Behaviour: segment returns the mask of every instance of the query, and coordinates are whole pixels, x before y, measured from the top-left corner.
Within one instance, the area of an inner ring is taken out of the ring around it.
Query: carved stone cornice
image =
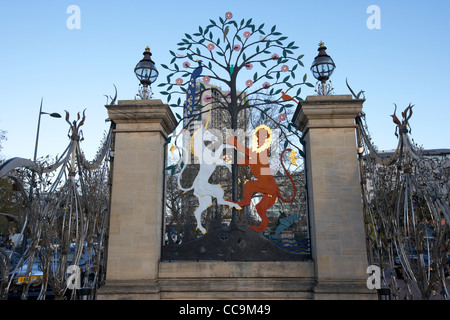
[[[301,102],[292,120],[305,135],[309,128],[338,128],[355,127],[355,118],[362,110],[362,106],[365,100],[361,100],[352,99],[352,95],[331,95],[327,96],[309,96],[306,100]]]
[[[159,124],[163,130],[163,134],[166,136],[172,132],[177,127],[177,122],[171,110],[167,104],[163,104],[161,100],[154,99],[156,100],[119,100],[117,105],[106,105],[110,119],[116,123],[122,125],[116,130],[121,131],[147,131],[160,130],[158,129],[152,129],[152,126],[145,126],[142,124]]]

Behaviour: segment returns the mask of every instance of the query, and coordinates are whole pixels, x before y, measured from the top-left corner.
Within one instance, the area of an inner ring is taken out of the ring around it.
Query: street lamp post
[[[39,113],[37,130],[36,137],[34,154],[33,161],[36,162],[37,158],[37,153],[40,129],[41,115],[44,114],[50,115],[52,117],[57,118],[61,118],[61,115],[57,113],[51,113],[43,112],[42,110],[43,98],[41,100],[40,110]],[[33,192],[35,181],[35,171],[33,171],[32,174],[32,179],[30,187],[29,198],[29,206],[31,207],[33,196]]]
[[[319,50],[318,48],[319,54],[315,58],[311,68],[313,75],[318,81],[319,90],[317,90],[319,94],[324,95],[328,95],[332,89],[331,90],[331,85],[329,85],[330,89],[327,89],[327,82],[331,76],[336,67],[336,66],[332,58],[327,54],[325,50],[327,49],[322,41],[319,44]]]
[[[40,111],[39,110],[38,123],[36,137],[34,153],[33,161],[36,162],[39,137],[40,128],[41,116],[42,114],[46,114],[51,116],[52,117],[57,118],[61,118],[61,115],[57,113],[51,113],[43,112],[42,110],[43,98],[41,98]],[[34,187],[36,178],[35,176],[36,172],[33,170],[32,172],[31,181],[29,192],[29,200],[27,206],[30,211],[32,207],[33,199]],[[25,234],[22,241],[22,252],[25,252],[27,243],[27,234]]]
[[[37,158],[37,153],[39,136],[40,128],[41,116],[42,114],[46,114],[52,117],[57,118],[61,118],[61,115],[57,113],[50,113],[44,112],[42,111],[43,97],[41,100],[40,110],[39,113],[37,130],[36,137],[35,145],[34,156],[33,161],[35,162]]]
[[[143,100],[151,99],[152,95],[150,85],[155,82],[159,74],[157,70],[154,62],[152,62],[150,49],[147,45],[143,54],[144,58],[137,64],[134,70],[136,76],[140,82],[140,86],[143,88],[139,90],[138,96]]]

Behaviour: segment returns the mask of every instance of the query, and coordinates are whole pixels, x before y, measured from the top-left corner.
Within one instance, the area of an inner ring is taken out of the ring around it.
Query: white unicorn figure
[[[186,189],[181,186],[180,180],[186,166],[184,166],[178,177],[178,185],[179,189],[185,192],[192,190],[194,190],[194,194],[198,199],[199,205],[194,213],[197,223],[198,228],[203,234],[207,233],[201,222],[201,215],[206,209],[212,205],[212,197],[216,198],[217,204],[221,205],[225,205],[236,208],[238,210],[243,209],[238,205],[224,199],[224,192],[221,185],[214,185],[207,182],[215,170],[217,166],[225,166],[231,171],[231,165],[223,160],[223,150],[226,145],[222,144],[217,147],[214,151],[205,146],[205,142],[209,142],[213,143],[217,138],[214,134],[200,126],[200,128],[195,132],[191,138],[191,152],[200,159],[199,171],[190,188]],[[186,151],[185,155],[189,153]]]

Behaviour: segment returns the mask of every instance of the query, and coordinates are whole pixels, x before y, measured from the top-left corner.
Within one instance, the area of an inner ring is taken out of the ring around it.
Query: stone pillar
[[[129,101],[119,101],[117,105],[106,105],[110,119],[116,124],[115,135],[114,165],[112,171],[112,186],[110,223],[107,264],[106,284],[98,290],[98,299],[159,299],[159,289],[157,282],[161,247],[163,207],[163,193],[165,162],[165,145],[168,135],[176,128],[176,121],[169,107],[158,100],[133,100]]]
[[[366,282],[369,275],[365,273],[368,266],[363,216],[355,127],[355,118],[361,111],[364,100],[354,100],[351,95],[331,95],[329,96],[309,96],[298,108],[293,120],[303,133],[305,144],[308,196],[310,214],[311,244],[313,258],[315,265],[316,284],[313,289],[314,299],[357,299],[376,298],[376,293],[367,289]]]

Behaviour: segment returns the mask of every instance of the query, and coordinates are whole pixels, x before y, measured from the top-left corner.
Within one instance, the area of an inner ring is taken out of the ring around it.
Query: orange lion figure
[[[227,144],[237,147],[240,151],[244,153],[246,157],[238,161],[238,166],[250,166],[250,170],[256,180],[246,181],[244,188],[244,198],[236,204],[242,207],[250,205],[253,194],[258,193],[264,194],[261,200],[255,207],[262,221],[259,226],[249,226],[255,231],[260,232],[265,231],[269,223],[269,220],[265,212],[276,203],[278,197],[283,201],[289,203],[294,201],[296,194],[296,190],[294,182],[291,176],[286,169],[282,161],[282,157],[286,151],[293,151],[289,149],[284,150],[280,158],[282,165],[293,185],[294,191],[292,199],[288,200],[284,199],[280,193],[279,188],[271,172],[269,161],[269,150],[272,140],[272,130],[268,127],[263,125],[256,128],[253,137],[252,148],[250,149],[241,144],[234,135],[227,138]]]

